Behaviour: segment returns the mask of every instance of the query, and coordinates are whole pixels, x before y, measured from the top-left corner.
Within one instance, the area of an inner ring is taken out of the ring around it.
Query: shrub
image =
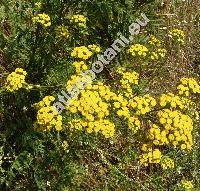
[[[161,4],[157,1],[114,1],[110,0],[100,1],[89,0],[81,1],[72,1],[42,0],[37,2],[24,1],[2,0],[0,13],[1,27],[0,37],[1,59],[0,122],[0,153],[1,190],[175,190],[189,190],[199,188],[198,160],[199,134],[199,102],[200,86],[198,80],[198,69],[190,63],[198,63],[195,50],[189,53],[195,44],[197,30],[193,25],[198,22],[198,15],[193,16],[191,33],[187,32],[189,25],[179,7],[195,10],[197,3],[191,5],[186,2],[175,1],[174,4]],[[139,34],[135,35],[131,43],[124,43],[130,39],[129,26],[139,18],[144,11],[150,21],[147,26],[140,28]],[[113,43],[118,38],[123,39],[124,44],[118,52],[111,50],[109,64],[103,65],[98,62],[99,58]],[[96,73],[82,76],[86,71],[95,69]],[[177,11],[177,20],[170,16],[173,11]],[[188,11],[188,17],[194,14]],[[72,98],[69,102],[69,93]]]

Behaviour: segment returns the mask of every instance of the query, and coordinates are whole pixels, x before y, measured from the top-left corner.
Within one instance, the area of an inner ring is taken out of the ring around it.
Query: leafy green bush
[[[199,150],[199,102],[200,87],[196,80],[199,76],[197,67],[190,66],[197,54],[192,47],[198,47],[196,37],[199,31],[195,27],[199,22],[199,15],[194,15],[198,2],[190,3],[178,1],[170,4],[157,1],[87,0],[82,1],[74,0],[69,1],[61,0],[40,1],[2,0],[0,11],[1,28],[0,33],[0,79],[1,83],[0,98],[0,190],[138,190],[183,190],[199,188]],[[129,26],[138,19],[143,11],[150,20],[147,26],[143,27],[138,35],[134,36],[133,42],[122,50],[110,64],[106,66],[93,82],[86,87],[61,114],[57,113],[53,105],[60,93],[73,85],[80,73],[92,67],[92,63],[96,61],[98,52],[102,53],[113,44],[118,37],[119,32],[126,37],[130,35]],[[80,55],[71,53],[78,48]],[[172,17],[175,12],[178,18]],[[198,63],[197,57],[194,63]]]

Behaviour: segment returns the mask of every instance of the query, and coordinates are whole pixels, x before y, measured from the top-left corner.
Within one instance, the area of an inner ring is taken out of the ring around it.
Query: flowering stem
[[[61,87],[65,87],[65,85],[63,84],[58,84],[60,85],[48,86],[43,86],[37,85],[33,85],[33,88],[30,89],[38,90],[36,89],[49,88]]]

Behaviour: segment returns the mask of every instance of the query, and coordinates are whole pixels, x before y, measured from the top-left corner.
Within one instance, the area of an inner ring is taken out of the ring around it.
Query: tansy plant
[[[176,42],[179,44],[184,44],[185,40],[185,35],[183,30],[177,29],[172,29],[169,33],[169,37],[170,37]]]
[[[25,78],[27,74],[28,73],[21,68],[16,68],[15,71],[8,75],[5,86],[6,89],[11,92],[18,90],[26,85]]]
[[[181,84],[177,86],[177,90],[186,91],[188,93],[179,95],[181,92],[161,94],[158,99],[149,94],[139,95],[135,95],[134,86],[139,84],[139,74],[135,71],[121,67],[116,70],[117,75],[119,75],[119,83],[120,89],[116,89],[111,85],[107,85],[100,81],[90,82],[81,92],[78,96],[72,99],[70,103],[66,106],[65,110],[66,115],[71,117],[65,122],[67,123],[66,128],[73,133],[84,131],[91,135],[101,134],[106,138],[112,138],[116,137],[118,132],[126,128],[134,134],[138,133],[142,135],[144,140],[141,146],[141,153],[139,157],[140,164],[146,166],[153,164],[160,164],[164,170],[174,168],[175,164],[173,159],[168,157],[166,152],[163,153],[164,147],[184,150],[188,152],[193,148],[193,139],[192,135],[193,127],[193,119],[186,113],[194,103],[189,98],[190,93],[199,93],[200,86],[198,84],[194,79],[186,78],[181,79]],[[89,67],[85,61],[81,61],[72,63],[75,68],[75,73],[67,83],[67,89],[71,88],[80,74],[80,70],[85,70]],[[89,50],[85,47],[79,47],[74,49],[72,55],[80,59],[88,59],[92,53],[87,55]],[[41,115],[45,117],[47,122],[47,129],[54,124],[55,129],[61,130],[61,127],[56,127],[56,119],[52,125],[51,121],[56,115],[53,111],[48,120],[49,108],[46,108],[48,111],[38,111],[38,117]],[[113,119],[119,119],[123,123],[123,127],[118,123]],[[45,126],[45,122],[38,122],[42,124]]]
[[[44,27],[45,28],[51,26],[51,20],[49,16],[50,15],[48,15],[45,13],[40,13],[36,15],[32,18],[32,20],[34,25],[37,25],[38,24]]]
[[[59,115],[56,109],[53,105],[54,96],[46,96],[39,102],[34,105],[37,111],[36,121],[34,125],[36,130],[48,132],[52,131],[68,131],[72,134],[79,132],[85,132],[94,136],[102,136],[108,139],[114,139],[118,134],[126,129],[133,136],[139,134],[143,141],[137,140],[141,143],[139,149],[139,161],[142,166],[148,166],[154,164],[160,164],[164,170],[174,168],[176,165],[173,159],[169,157],[166,148],[171,148],[181,150],[188,152],[192,150],[193,146],[193,138],[192,134],[193,128],[193,118],[188,114],[191,108],[195,105],[190,99],[190,95],[200,93],[200,87],[197,81],[192,78],[182,78],[177,88],[177,92],[163,93],[156,97],[147,93],[145,94],[136,92],[135,87],[140,85],[140,74],[131,68],[119,67],[115,70],[115,74],[119,78],[112,84],[108,84],[100,79],[92,82],[89,76],[85,76],[88,82],[85,87],[79,87],[82,91],[68,103],[62,115]],[[75,47],[71,53],[71,57],[77,60],[72,63],[75,72],[66,83],[66,89],[71,89],[78,79],[82,71],[86,71],[90,66],[88,61],[90,57],[101,50],[98,45],[92,45]],[[152,48],[148,49],[144,45],[136,44],[130,46],[129,51],[130,56],[143,58],[149,56],[153,59],[158,59],[164,57],[166,52],[165,49],[159,48],[152,52]],[[22,69],[18,68],[8,76],[6,86],[7,91],[14,91],[24,87],[26,72]],[[160,41],[151,36],[150,45],[154,47],[160,46]],[[135,136],[136,141],[139,136]],[[66,100],[62,99],[63,103]]]
[[[83,15],[73,15],[70,20],[71,23],[78,26],[78,27],[82,28],[86,28],[86,24],[87,18]]]
[[[0,40],[0,85],[0,190],[48,190],[52,191],[83,190],[97,190],[177,191],[199,190],[198,163],[199,119],[198,115],[200,87],[198,79],[198,40],[199,34],[197,29],[199,18],[196,4],[199,0],[189,2],[179,1],[165,1],[144,1],[118,0],[93,1],[85,0],[54,0],[50,1],[40,0],[32,1],[12,0],[1,0],[0,16],[1,23]]]
[[[148,59],[158,61],[158,60],[162,60],[166,55],[167,52],[166,49],[161,47],[161,41],[155,37],[156,36],[151,35],[148,41],[148,46],[140,44],[134,44],[129,47],[128,52],[133,60],[137,59],[136,60],[140,63],[138,64],[144,64]]]

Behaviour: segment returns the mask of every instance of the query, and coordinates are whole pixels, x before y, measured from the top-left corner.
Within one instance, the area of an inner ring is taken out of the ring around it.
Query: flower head
[[[39,24],[46,28],[47,27],[51,26],[51,20],[49,16],[50,15],[48,15],[44,13],[39,13],[41,14],[38,14],[32,18],[33,23],[35,24]]]
[[[5,86],[8,91],[12,92],[18,90],[24,86],[26,84],[25,79],[26,75],[27,75],[26,71],[25,71],[21,68],[16,68],[15,71],[8,75]]]

